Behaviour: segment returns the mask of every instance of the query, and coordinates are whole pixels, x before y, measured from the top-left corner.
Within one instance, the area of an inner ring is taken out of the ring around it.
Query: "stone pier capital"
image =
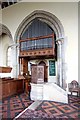
[[[60,45],[63,44],[64,40],[64,38],[59,38],[56,40],[56,44]]]

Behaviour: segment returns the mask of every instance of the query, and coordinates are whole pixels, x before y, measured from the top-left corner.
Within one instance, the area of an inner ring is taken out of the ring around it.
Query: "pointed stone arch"
[[[56,39],[58,39],[64,37],[64,30],[62,25],[59,19],[54,15],[53,14],[46,11],[40,10],[38,10],[34,11],[26,17],[25,18],[21,23],[18,28],[15,34],[15,38],[14,38],[17,43],[20,38],[21,33],[22,33],[25,28],[25,25],[27,29],[29,26],[35,18],[37,18],[42,21],[48,24],[54,31],[56,35]]]
[[[7,35],[12,39],[12,36],[10,31],[7,26],[4,25],[0,23],[0,35],[4,34],[3,33]]]
[[[43,22],[44,22],[49,25],[54,32],[55,32],[56,38],[57,43],[59,43],[61,40],[61,42],[62,43],[63,39],[64,40],[65,35],[63,26],[61,22],[56,16],[49,12],[41,10],[36,10],[34,11],[26,17],[25,17],[21,23],[18,27],[15,34],[14,39],[16,43],[18,43],[20,39],[21,33],[22,35],[23,30],[25,30],[25,27],[27,29],[33,21],[33,20],[37,18],[38,19]],[[63,78],[63,68],[64,68],[63,63],[65,62],[64,55],[65,53],[63,51],[64,45],[63,43],[62,45],[61,43],[61,48],[60,49],[60,44],[56,44],[58,45],[57,46],[58,50],[57,52],[61,55],[56,54],[58,55],[57,60],[57,70],[58,68],[57,72],[58,76],[57,74],[57,80],[58,78],[57,82],[58,80],[57,85],[58,83],[61,87],[65,86],[63,84],[63,79],[65,80],[65,78]],[[59,61],[60,57],[61,59],[61,64]],[[59,52],[60,50],[61,52],[60,54]],[[61,57],[62,55],[62,59]],[[60,71],[59,69],[60,67]]]
[[[12,62],[14,62],[12,66],[13,70],[12,68],[12,77],[15,77],[16,79],[17,75],[17,70],[16,63],[17,65],[16,60],[16,48],[14,44],[13,38],[11,32],[7,26],[0,23],[0,36],[2,37],[4,35],[8,36],[9,40],[10,38],[11,43],[7,42],[9,43],[6,43],[5,47],[4,45],[4,50],[7,55],[7,49],[8,49],[9,46],[12,47],[13,53],[12,58],[13,56],[12,60],[11,58]],[[6,54],[6,58],[7,56]],[[7,61],[7,57],[6,59]],[[6,63],[6,65],[7,65],[7,64]]]

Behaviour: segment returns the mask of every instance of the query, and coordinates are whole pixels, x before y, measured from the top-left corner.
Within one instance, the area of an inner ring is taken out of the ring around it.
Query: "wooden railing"
[[[54,34],[51,34],[49,35],[36,37],[32,38],[28,38],[24,40],[20,40],[19,43],[20,41],[20,56],[38,56],[43,55],[41,56],[46,55],[54,55],[55,54],[54,49],[55,49],[54,46],[55,48],[54,41]]]

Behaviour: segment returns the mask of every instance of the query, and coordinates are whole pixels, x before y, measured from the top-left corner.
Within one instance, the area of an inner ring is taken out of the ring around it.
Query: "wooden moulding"
[[[11,67],[0,67],[0,73],[10,73],[12,69]]]
[[[40,56],[51,55],[55,55],[55,52],[53,48],[49,48],[45,49],[44,50],[42,49],[38,50],[34,50],[22,51],[20,52],[20,56],[30,56],[28,57],[33,56]]]

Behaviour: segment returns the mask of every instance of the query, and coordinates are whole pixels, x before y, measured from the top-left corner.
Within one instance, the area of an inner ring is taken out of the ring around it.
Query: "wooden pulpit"
[[[37,83],[35,84],[40,83],[44,83],[44,66],[40,65],[31,65],[31,83]]]

